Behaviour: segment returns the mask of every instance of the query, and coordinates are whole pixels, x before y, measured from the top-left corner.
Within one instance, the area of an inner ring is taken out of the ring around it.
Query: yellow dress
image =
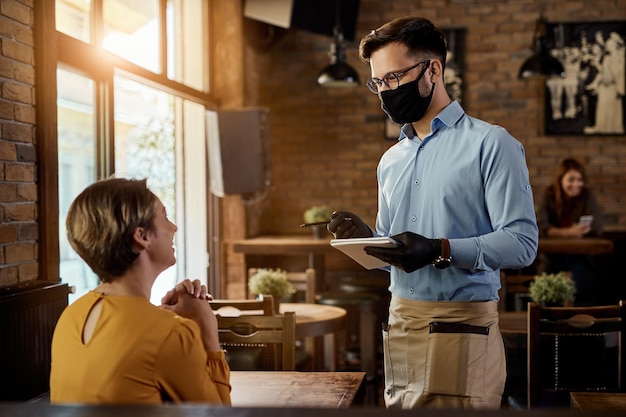
[[[194,322],[153,305],[145,298],[103,295],[92,291],[74,302],[65,309],[56,326],[52,342],[52,362],[50,382],[51,403],[158,404],[165,402],[200,402],[221,405],[230,405],[230,371],[223,352],[206,352],[203,346],[198,325]],[[82,340],[83,327],[89,312],[100,299],[103,303],[101,313],[90,341],[85,344]]]

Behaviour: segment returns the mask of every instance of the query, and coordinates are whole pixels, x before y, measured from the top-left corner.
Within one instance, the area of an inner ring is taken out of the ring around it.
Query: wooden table
[[[323,370],[336,371],[337,358],[335,338],[337,333],[345,330],[347,311],[339,307],[310,303],[280,303],[280,313],[288,312],[295,312],[296,322],[296,338],[305,338],[306,350],[313,356],[314,370]],[[235,308],[231,310],[223,306],[219,311],[222,316],[234,316],[251,313],[246,311],[241,311]]]
[[[387,417],[433,416],[441,417],[567,417],[574,415],[599,417],[597,413],[573,413],[567,409],[561,410],[524,411],[506,410],[491,410],[487,411],[478,409],[471,410],[443,409],[421,411],[394,409],[386,409],[378,407],[358,407],[333,409],[329,408],[277,407],[224,407],[195,404],[139,405],[61,405],[10,403],[0,403],[0,417],[155,417],[321,417],[379,417],[383,415]],[[601,417],[622,417],[623,413],[616,411],[607,411],[602,413]]]
[[[316,273],[316,290],[319,291],[325,289],[324,275],[325,267],[324,255],[337,250],[330,246],[329,238],[317,239],[310,235],[286,235],[264,236],[232,241],[233,251],[247,255],[278,255],[301,256],[308,256],[309,267],[315,269]]]
[[[249,254],[265,255],[270,254],[300,255],[313,254],[321,254],[331,252],[336,249],[331,247],[328,238],[322,239],[317,239],[310,235],[270,235],[232,241],[234,251]]]
[[[506,335],[527,335],[527,311],[506,311],[504,312],[499,312],[499,326],[501,334]]]
[[[612,253],[613,251],[613,242],[608,239],[591,237],[589,238],[539,238],[538,252],[543,253],[579,254],[584,255],[596,255]]]
[[[311,337],[322,336],[344,330],[346,323],[346,310],[339,307],[309,303],[280,303],[280,313],[291,311],[296,312],[296,337]]]
[[[509,397],[517,401],[522,398],[526,398],[527,392],[527,311],[507,311],[505,312],[499,312],[499,328],[502,335],[503,342],[505,349],[507,374],[505,386],[505,397]]]
[[[582,411],[595,410],[601,410],[626,411],[626,393],[591,392],[570,392],[570,400],[571,408]]]
[[[503,340],[507,352],[516,351],[513,353],[508,353],[517,355],[524,354],[527,348],[527,311],[507,311],[499,313],[499,327]]]
[[[313,355],[315,369],[327,369],[332,371],[336,370],[337,356],[335,338],[336,333],[344,330],[346,325],[346,317],[347,313],[345,309],[339,307],[308,303],[280,303],[280,312],[292,311],[296,313],[296,338],[313,338],[313,344],[308,346],[307,350]]]
[[[231,397],[233,407],[302,407],[325,408],[347,408],[352,404],[365,376],[365,372],[324,372],[256,371],[231,371]]]

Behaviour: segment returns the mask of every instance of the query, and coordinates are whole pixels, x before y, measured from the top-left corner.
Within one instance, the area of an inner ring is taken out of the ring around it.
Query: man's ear
[[[435,59],[431,62],[430,69],[430,73],[431,81],[436,83],[439,78],[439,77],[443,78],[442,71],[443,69],[440,61]]]
[[[136,227],[133,233],[133,247],[140,251],[149,248],[150,244],[148,234],[144,228],[140,227]]]

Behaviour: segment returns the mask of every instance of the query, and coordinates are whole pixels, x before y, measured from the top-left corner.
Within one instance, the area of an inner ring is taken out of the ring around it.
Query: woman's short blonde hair
[[[109,178],[90,185],[78,195],[71,205],[66,220],[67,237],[72,247],[99,277],[102,282],[110,282],[121,276],[137,259],[138,253],[133,247],[133,234],[137,227],[144,228],[146,233],[152,231],[155,212],[155,204],[158,198],[148,189],[146,179]]]

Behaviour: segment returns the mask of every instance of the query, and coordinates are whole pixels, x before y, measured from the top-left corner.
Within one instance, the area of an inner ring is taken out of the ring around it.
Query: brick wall
[[[316,85],[317,74],[328,64],[329,37],[291,29],[277,34],[273,46],[261,49],[248,46],[246,67],[247,103],[270,108],[270,131],[273,166],[274,186],[266,200],[248,208],[250,235],[308,233],[297,228],[303,211],[311,205],[328,204],[333,208],[353,210],[373,225],[377,208],[375,170],[379,157],[393,142],[384,139],[384,117],[377,98],[364,87],[351,90],[322,89]],[[506,128],[525,146],[532,183],[536,198],[550,180],[558,160],[565,155],[579,156],[586,164],[591,185],[596,191],[603,209],[607,228],[626,228],[626,140],[626,136],[544,136],[544,79],[517,80],[517,72],[524,59],[530,55],[529,47],[541,4],[545,3],[545,17],[551,22],[626,20],[626,2],[619,0],[558,0],[547,2],[536,0],[440,0],[418,1],[396,0],[361,0],[356,35],[357,41],[370,30],[395,17],[417,15],[429,18],[442,28],[466,28],[463,106],[469,114]],[[362,82],[369,77],[369,68],[358,60],[355,43],[347,52],[347,60],[359,73]]]
[[[34,138],[35,122],[34,99],[34,87],[33,14],[31,0],[14,1],[10,0],[1,0],[0,5],[0,286],[36,279],[38,270],[37,249],[38,226],[37,221],[36,156]]]
[[[246,105],[268,107],[270,111],[270,129],[274,184],[268,198],[257,204],[246,206],[248,235],[308,233],[298,228],[303,210],[312,205],[327,204],[336,209],[348,209],[356,212],[373,225],[376,212],[376,187],[375,170],[379,157],[393,142],[384,139],[385,116],[381,112],[377,98],[363,87],[353,90],[324,90],[316,85],[317,74],[328,64],[329,37],[296,30],[278,31],[273,46],[246,47],[245,80]],[[526,148],[532,183],[536,194],[547,184],[558,159],[567,153],[581,158],[587,163],[591,183],[598,193],[608,227],[626,229],[626,181],[619,181],[626,176],[626,136],[548,136],[543,134],[544,85],[541,80],[516,80],[517,69],[530,52],[528,47],[542,0],[386,0],[361,0],[356,39],[393,17],[413,14],[428,17],[444,28],[463,28],[467,30],[466,45],[464,105],[469,114],[506,127]],[[37,241],[38,237],[34,105],[33,0],[0,0],[0,286],[38,278]],[[558,0],[545,3],[545,15],[549,21],[593,21],[626,20],[626,3],[621,0]],[[363,82],[368,76],[368,67],[360,63],[353,44],[348,53],[348,62],[358,70]]]

